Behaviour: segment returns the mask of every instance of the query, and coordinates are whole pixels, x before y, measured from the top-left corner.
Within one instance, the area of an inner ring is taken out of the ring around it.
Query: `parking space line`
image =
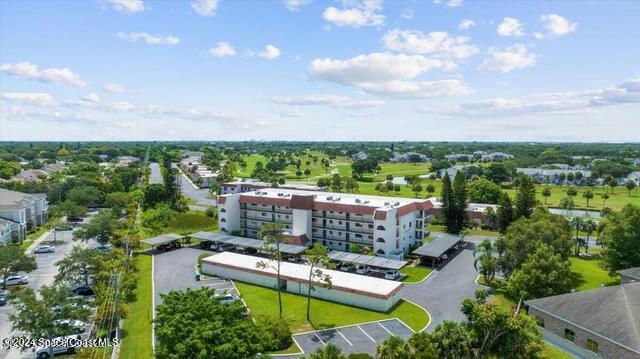
[[[323,345],[324,346],[326,346],[326,344],[315,331],[314,334]]]
[[[341,330],[336,330],[338,334],[344,338],[342,339],[345,339],[350,346],[354,346],[353,345],[340,331]]]
[[[376,341],[363,329],[358,325],[356,325],[363,333],[364,334],[373,342],[375,343]]]
[[[382,323],[378,322],[379,327],[380,326],[390,334],[393,336],[394,334],[390,331],[384,326],[383,327]]]

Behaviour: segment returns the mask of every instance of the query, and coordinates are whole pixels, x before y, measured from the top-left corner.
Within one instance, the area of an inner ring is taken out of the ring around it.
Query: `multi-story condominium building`
[[[17,236],[20,240],[25,237],[29,225],[36,226],[44,224],[48,216],[48,204],[45,194],[30,194],[13,191],[5,189],[0,189],[0,218],[12,223],[9,226],[5,225],[0,227],[7,228],[11,228],[12,234],[8,237],[13,237],[15,231]]]
[[[305,191],[276,188],[265,188],[258,191],[223,195],[218,198],[220,232],[234,232],[247,237],[255,237],[265,223],[281,222],[291,243],[310,245],[314,243],[320,243],[331,249],[349,251],[352,245],[372,247],[376,254],[392,258],[398,258],[409,251],[412,244],[421,244],[425,236],[424,227],[429,215],[427,211],[433,207],[430,201],[422,199],[398,198],[336,193]]]
[[[251,192],[256,191],[261,189],[272,188],[272,184],[270,183],[257,181],[252,179],[244,179],[236,181],[228,182],[223,183],[221,187],[221,194],[227,194]],[[287,183],[283,185],[280,184],[278,188],[285,189],[299,190],[312,191],[323,191],[323,188],[316,186],[312,185],[300,184],[293,184]]]

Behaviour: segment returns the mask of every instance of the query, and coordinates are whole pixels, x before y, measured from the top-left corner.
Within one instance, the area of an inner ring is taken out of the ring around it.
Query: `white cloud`
[[[169,35],[170,36],[158,35],[152,35],[146,32],[136,32],[127,34],[122,32],[118,32],[117,36],[122,39],[128,40],[131,42],[137,42],[139,39],[150,45],[169,45],[173,46],[179,44],[181,40],[177,37]]]
[[[384,25],[385,16],[379,12],[382,10],[382,0],[356,0],[352,1],[344,1],[342,10],[331,6],[324,11],[322,16],[324,20],[332,24],[340,27],[347,26],[357,28],[365,26],[380,26]]]
[[[132,14],[137,12],[141,12],[145,10],[144,0],[105,0],[111,7],[120,12],[128,14]]]
[[[443,3],[448,7],[457,7],[462,5],[463,1],[464,0],[449,0],[445,1],[441,0],[433,0],[433,3],[436,4],[443,4]]]
[[[505,17],[502,23],[498,25],[497,29],[497,33],[502,37],[519,37],[525,35],[522,24],[518,20],[514,18],[509,17]]]
[[[336,60],[328,58],[313,60],[309,67],[309,74],[313,77],[327,81],[358,88],[370,93],[382,95],[413,98],[414,97],[427,97],[449,95],[467,94],[471,92],[461,80],[422,81],[415,81],[416,77],[435,69],[449,70],[456,66],[449,61],[429,58],[419,55],[414,55],[383,53],[370,53],[372,54],[361,55],[345,60]]]
[[[405,19],[409,20],[414,18],[414,12],[412,9],[406,8],[408,9],[404,9],[401,15],[402,18]]]
[[[459,23],[458,28],[460,31],[468,30],[476,25],[474,21],[468,19],[464,19]]]
[[[556,36],[563,36],[567,34],[576,30],[578,25],[576,22],[572,22],[559,15],[555,14],[540,15],[540,20],[542,21],[543,25],[551,35]]]
[[[86,85],[80,78],[78,74],[75,73],[68,68],[48,68],[40,70],[37,65],[32,64],[28,62],[21,62],[14,64],[4,64],[0,67],[0,71],[4,72],[17,77],[49,83],[63,84],[67,84],[79,87],[85,87]]]
[[[277,110],[275,111],[281,115],[279,116],[286,117],[300,117],[304,116],[304,113],[299,109],[295,108],[292,108],[288,109],[283,109]]]
[[[113,83],[105,83],[102,89],[104,91],[110,93],[120,93],[124,91],[124,88],[121,86],[117,84]]]
[[[536,32],[533,34],[536,39],[540,39],[544,38],[544,35],[543,34],[539,32]]]
[[[283,3],[285,7],[291,11],[296,11],[301,7],[311,3],[313,1],[311,0],[283,0]]]
[[[236,51],[235,50],[229,43],[225,42],[218,42],[216,47],[208,49],[208,53],[212,56],[219,57],[232,56],[236,55]]]
[[[378,100],[368,100],[358,101],[346,96],[334,95],[327,95],[320,94],[316,95],[312,95],[292,97],[273,97],[269,100],[274,103],[287,105],[298,106],[330,105],[338,108],[351,109],[359,109],[377,107],[384,105],[384,101]]]
[[[393,50],[401,52],[419,54],[429,54],[435,57],[444,58],[462,59],[471,56],[479,51],[476,47],[468,43],[470,39],[467,37],[452,37],[446,32],[432,32],[427,34],[417,31],[395,29],[387,32],[383,37],[382,41],[386,49]]]
[[[280,56],[281,55],[281,51],[276,47],[270,44],[269,44],[265,47],[264,51],[256,51],[250,50],[249,53],[250,56],[256,56],[264,58],[270,60],[274,59]]]
[[[534,66],[537,56],[537,55],[529,52],[524,44],[516,44],[507,48],[503,51],[493,48],[489,49],[489,57],[485,59],[479,67],[480,70],[491,71],[499,71],[503,73],[507,73],[514,70]]]
[[[82,100],[93,103],[97,103],[101,101],[99,97],[99,96],[94,93],[89,93],[82,98]]]
[[[34,104],[40,106],[49,106],[53,104],[54,100],[53,96],[47,93],[26,93],[8,92],[0,93],[0,99],[15,102],[21,102]]]
[[[604,106],[610,106],[628,104],[640,104],[640,76],[620,84],[601,89],[578,92],[549,93],[518,98],[494,98],[464,103],[453,107],[434,109],[424,109],[420,112],[428,112],[459,117],[516,117],[533,114],[581,114],[595,111]]]
[[[196,0],[191,2],[191,8],[198,14],[202,16],[211,16],[215,15],[216,10],[218,6],[219,0]]]

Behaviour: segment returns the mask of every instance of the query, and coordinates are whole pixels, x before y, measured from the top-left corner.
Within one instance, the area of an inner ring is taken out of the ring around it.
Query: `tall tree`
[[[603,266],[609,270],[613,275],[617,270],[640,266],[640,206],[628,204],[620,212],[615,212],[608,216],[605,230],[600,241],[603,245],[603,249],[601,255]]]
[[[485,240],[475,247],[473,254],[474,256],[474,268],[484,277],[485,281],[490,282],[494,279],[498,265],[496,256],[494,255],[495,253],[492,242],[488,240]]]
[[[383,359],[410,359],[411,357],[410,349],[408,343],[401,338],[397,336],[393,335],[388,338],[380,345],[376,349],[376,358]]]
[[[589,207],[589,201],[594,198],[594,195],[592,191],[591,190],[587,190],[585,191],[584,191],[582,196],[586,199],[586,206]]]
[[[419,197],[418,196],[423,189],[422,185],[419,183],[417,183],[412,186],[412,192],[414,192],[415,197]]]
[[[546,206],[547,202],[547,198],[551,196],[551,191],[549,187],[545,187],[542,191],[542,195],[544,198],[544,203]]]
[[[585,252],[588,253],[590,237],[593,232],[597,230],[598,226],[597,222],[591,219],[587,219],[584,224],[583,226],[583,230],[587,233],[587,236],[584,244],[585,246]]]
[[[67,283],[71,284],[81,280],[84,284],[88,286],[90,282],[90,278],[94,275],[98,268],[97,265],[97,256],[99,255],[95,250],[78,246],[74,246],[71,253],[55,264],[58,266],[58,273],[56,276],[55,281],[59,283]]]
[[[74,239],[80,239],[84,241],[94,238],[101,244],[106,244],[114,236],[119,222],[113,218],[112,211],[108,209],[101,211],[92,217],[87,223],[83,224],[79,230],[75,231],[73,235]]]
[[[455,215],[455,229],[454,233],[458,234],[463,230],[465,222],[467,218],[467,202],[466,181],[464,175],[462,171],[458,171],[454,179],[453,186],[454,201]]]
[[[515,271],[513,275],[508,282],[507,291],[513,297],[525,300],[529,299],[545,297],[565,293],[569,291],[571,287],[571,266],[569,260],[561,258],[549,245],[541,244],[531,256],[523,264],[521,268]]]
[[[497,210],[497,227],[501,233],[505,233],[510,225],[515,219],[515,215],[513,205],[509,196],[505,191],[501,196]]]
[[[576,216],[571,218],[570,222],[571,226],[575,229],[575,236],[574,240],[575,244],[575,248],[574,255],[577,256],[579,255],[580,246],[582,245],[582,240],[579,236],[579,231],[583,228],[584,224],[584,220],[580,217]]]
[[[451,233],[455,233],[455,199],[454,195],[451,181],[449,176],[446,171],[442,179],[441,202],[442,203],[441,208],[443,218],[444,217],[446,229],[446,232]]]
[[[331,276],[322,270],[319,266],[326,269],[330,269],[334,268],[333,263],[329,260],[327,247],[317,243],[311,248],[306,250],[304,256],[309,263],[309,271],[307,289],[307,306],[306,315],[307,321],[311,322],[310,316],[311,304],[311,292],[315,290],[316,285],[326,288],[331,288],[332,285]]]
[[[16,245],[7,245],[3,246],[0,246],[0,275],[2,276],[3,284],[2,289],[6,289],[5,282],[8,276],[15,272],[22,271],[28,272],[37,269],[37,264],[34,257],[26,255],[20,247]]]
[[[630,180],[629,180],[625,182],[625,187],[628,191],[628,196],[631,196],[631,191],[636,188],[636,184],[634,181]]]
[[[263,239],[263,245],[262,249],[268,256],[269,260],[265,261],[261,261],[256,264],[257,268],[262,269],[270,268],[276,270],[277,284],[279,314],[279,318],[282,318],[282,310],[281,281],[281,272],[282,254],[280,250],[280,245],[283,241],[284,237],[282,223],[265,223],[258,234],[258,238]]]
[[[515,203],[516,215],[518,217],[529,217],[536,205],[536,197],[535,186],[532,180],[529,177],[523,176],[519,179],[519,184],[517,190]]]

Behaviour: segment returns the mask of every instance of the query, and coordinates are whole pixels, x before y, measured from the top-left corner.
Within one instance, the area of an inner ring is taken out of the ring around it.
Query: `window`
[[[220,222],[221,221],[222,222],[226,222],[226,218],[221,218]]]
[[[570,329],[565,328],[565,330],[564,335],[565,339],[569,340],[573,342],[575,338],[575,332]]]
[[[226,209],[224,208],[223,208],[219,211],[222,213],[226,213]]]
[[[381,230],[384,231],[385,229],[385,227],[381,225],[380,224],[377,228],[377,230]]]
[[[225,232],[227,232],[226,228],[222,227],[220,230],[220,231]]]
[[[586,344],[586,348],[590,351],[596,353],[598,353],[598,343],[595,341],[591,339],[587,339]]]
[[[380,238],[377,238],[376,242],[381,243],[385,243],[385,240],[383,238],[379,237]]]
[[[384,250],[380,249],[378,249],[376,253],[382,255],[386,254],[385,253]]]

